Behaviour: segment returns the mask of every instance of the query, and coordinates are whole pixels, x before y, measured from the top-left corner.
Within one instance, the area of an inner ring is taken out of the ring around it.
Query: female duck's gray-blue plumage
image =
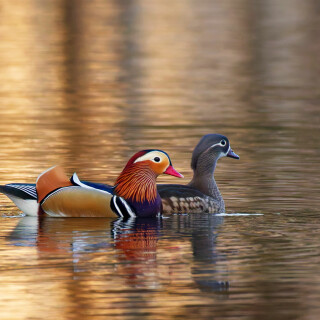
[[[188,185],[182,185],[168,184],[158,185],[158,190],[162,199],[163,213],[167,214],[174,213],[220,213],[225,211],[225,206],[224,201],[214,178],[214,172],[218,159],[225,156],[237,159],[240,157],[234,153],[230,146],[228,138],[222,135],[216,134],[209,134],[202,137],[192,154],[191,167],[194,173],[192,179]]]

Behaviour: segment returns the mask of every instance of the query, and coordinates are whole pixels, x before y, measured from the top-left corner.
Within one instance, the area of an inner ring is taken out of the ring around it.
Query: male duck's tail
[[[37,196],[36,185],[34,184],[14,183],[4,185],[0,185],[0,192],[4,194],[22,211],[28,215],[33,216],[38,216],[39,205],[37,202]]]
[[[56,179],[51,179],[60,185],[60,180],[64,180],[64,184],[71,185],[73,184],[67,180],[65,183],[66,178],[62,170],[59,166],[51,168],[40,175],[37,180],[37,184],[16,183],[12,183],[5,185],[0,185],[0,192],[6,195],[21,211],[27,215],[32,216],[37,216],[39,212],[39,203],[45,195],[50,192],[53,187],[50,178],[54,178]]]

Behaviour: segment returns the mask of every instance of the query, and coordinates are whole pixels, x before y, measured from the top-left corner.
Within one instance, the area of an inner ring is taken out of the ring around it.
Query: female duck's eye
[[[155,157],[154,160],[156,162],[160,162],[161,159],[159,157]]]
[[[227,145],[226,144],[226,140],[221,140],[220,144],[223,146]]]

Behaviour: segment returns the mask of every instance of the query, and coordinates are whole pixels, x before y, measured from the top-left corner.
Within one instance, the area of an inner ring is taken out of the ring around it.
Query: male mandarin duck
[[[219,134],[208,134],[203,136],[195,148],[192,155],[191,166],[193,170],[193,177],[188,185],[162,184],[158,184],[158,191],[161,196],[164,214],[179,213],[220,213],[225,212],[225,206],[224,201],[214,178],[214,171],[218,160],[225,156],[237,159],[241,158],[231,150],[228,138]]]
[[[65,175],[61,167],[55,167],[51,168],[40,175],[35,184],[28,184],[14,183],[3,186],[0,186],[0,191],[9,197],[18,207],[21,210],[28,215],[35,215],[44,214],[54,217],[131,217],[135,216],[144,217],[150,217],[155,216],[161,213],[161,200],[156,185],[156,179],[159,174],[167,174],[182,178],[183,176],[173,168],[171,161],[167,153],[160,150],[144,150],[137,153],[130,159],[113,186],[86,182],[81,182],[75,172],[70,179]]]

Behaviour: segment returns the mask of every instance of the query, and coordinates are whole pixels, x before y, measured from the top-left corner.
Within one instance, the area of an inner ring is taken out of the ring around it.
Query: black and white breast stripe
[[[111,208],[119,217],[128,218],[132,217],[136,217],[136,215],[134,209],[122,198],[115,195],[115,196],[112,197],[111,202]]]
[[[13,183],[11,184],[7,184],[6,186],[20,190],[24,192],[29,195],[35,199],[37,199],[37,194],[36,187],[35,185],[21,184],[17,184]]]

